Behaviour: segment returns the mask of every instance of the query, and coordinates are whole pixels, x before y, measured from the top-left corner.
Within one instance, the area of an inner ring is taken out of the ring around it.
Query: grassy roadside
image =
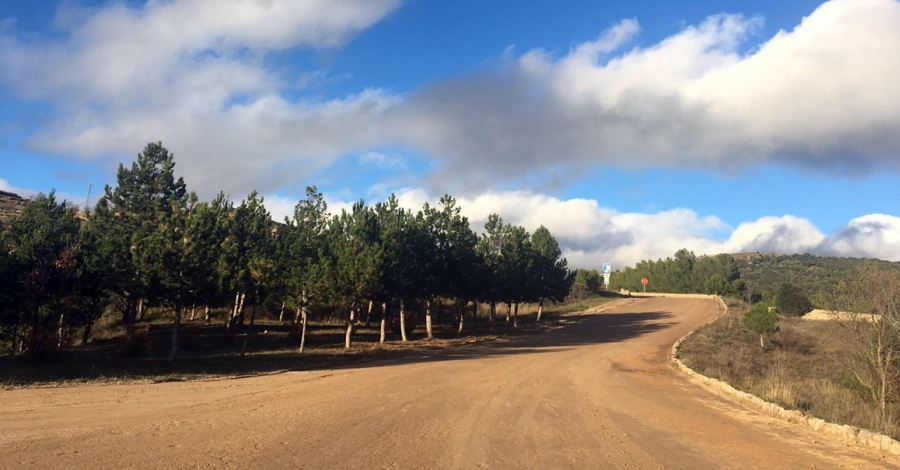
[[[388,333],[388,344],[380,345],[378,324],[374,322],[370,327],[360,324],[354,334],[354,345],[349,351],[343,348],[345,328],[342,323],[311,323],[308,333],[306,351],[298,353],[295,328],[288,322],[282,323],[273,318],[258,319],[245,357],[239,357],[245,334],[225,336],[223,324],[204,326],[202,320],[186,323],[183,327],[182,353],[173,364],[165,360],[169,345],[169,323],[165,317],[150,319],[148,338],[151,352],[145,357],[124,357],[119,353],[123,339],[118,328],[110,328],[99,334],[100,338],[86,345],[68,348],[57,360],[37,365],[23,357],[0,357],[0,389],[108,384],[145,383],[221,379],[293,371],[326,369],[388,358],[401,358],[408,353],[448,348],[530,334],[537,334],[554,328],[560,317],[589,309],[618,298],[614,296],[598,297],[545,306],[541,323],[536,322],[537,305],[522,305],[519,309],[519,329],[505,329],[505,308],[498,306],[497,319],[492,333],[486,318],[479,318],[473,330],[471,323],[459,336],[454,324],[438,322],[434,325],[434,339],[427,339],[422,325],[411,332],[409,343],[400,342],[399,334]]]
[[[729,301],[729,311],[714,322],[701,328],[681,345],[680,354],[685,364],[701,374],[727,382],[734,387],[789,409],[795,409],[827,421],[870,429],[874,428],[875,414],[861,387],[842,364],[842,359],[852,353],[843,337],[846,333],[837,323],[825,321],[805,321],[799,318],[781,318],[779,325],[780,331],[767,337],[765,349],[760,347],[759,336],[743,326],[742,317],[748,306],[742,302]],[[893,422],[884,432],[894,438],[900,437],[900,428]]]

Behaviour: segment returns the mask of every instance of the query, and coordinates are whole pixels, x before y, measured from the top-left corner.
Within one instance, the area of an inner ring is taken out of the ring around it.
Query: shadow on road
[[[494,335],[464,337],[460,339],[417,340],[409,343],[392,342],[385,346],[378,345],[378,332],[375,328],[358,330],[353,350],[345,351],[341,347],[343,336],[336,327],[314,331],[309,342],[314,347],[301,354],[289,343],[288,326],[282,325],[261,326],[251,341],[253,353],[241,358],[239,354],[241,338],[233,338],[231,343],[222,344],[222,327],[191,326],[194,344],[174,363],[165,362],[165,329],[161,327],[157,333],[161,344],[154,346],[153,357],[125,359],[116,355],[116,345],[103,342],[66,351],[66,356],[55,363],[43,364],[28,363],[21,358],[0,357],[0,383],[6,386],[21,386],[87,382],[95,383],[146,380],[157,382],[264,374],[291,371],[381,367],[390,365],[442,361],[455,361],[497,356],[536,354],[587,345],[621,342],[672,326],[671,313],[662,311],[648,311],[633,313],[578,314],[563,316],[551,324],[539,324],[523,319],[521,328],[507,332],[502,322],[494,327]],[[478,333],[487,334],[487,325],[481,324]],[[452,337],[444,330],[444,337]]]

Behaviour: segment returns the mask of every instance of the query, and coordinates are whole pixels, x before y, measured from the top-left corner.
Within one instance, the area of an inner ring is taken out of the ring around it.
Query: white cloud
[[[227,187],[243,193],[256,188],[266,192],[324,167],[348,147],[369,145],[371,138],[363,128],[371,125],[370,113],[378,113],[393,100],[378,90],[366,90],[343,99],[326,102],[287,101],[285,93],[307,86],[310,79],[328,79],[322,71],[297,71],[295,77],[274,69],[266,62],[271,52],[297,48],[337,48],[400,6],[400,0],[182,0],[163,1],[152,0],[139,4],[116,2],[95,9],[77,10],[62,8],[58,12],[59,40],[22,40],[0,30],[0,78],[23,99],[47,101],[57,108],[45,127],[25,141],[34,150],[90,158],[134,155],[149,141],[162,140],[177,156],[180,170],[192,186],[208,194]]]
[[[900,260],[900,217],[882,214],[871,214],[853,219],[833,237],[827,240],[825,244],[825,251],[842,256],[860,256],[896,260]]]
[[[900,89],[893,81],[900,73],[900,2],[893,0],[831,0],[818,8],[791,31],[783,31],[746,53],[742,51],[763,20],[735,15],[715,15],[652,46],[617,52],[638,30],[630,19],[556,60],[541,50],[526,52],[503,73],[449,80],[421,90],[412,103],[414,141],[448,163],[437,181],[453,176],[477,188],[499,177],[555,173],[596,165],[615,165],[623,167],[676,166],[728,170],[770,162],[828,171],[865,173],[880,168],[900,169]]]
[[[561,199],[541,194],[519,191],[507,192],[491,191],[475,197],[456,199],[474,230],[480,232],[490,213],[497,213],[508,223],[524,226],[530,233],[541,225],[546,226],[557,239],[571,267],[600,268],[603,262],[611,262],[617,269],[645,259],[657,259],[672,256],[678,249],[686,248],[700,254],[751,252],[806,253],[835,256],[871,257],[900,262],[900,217],[880,214],[868,215],[851,220],[845,227],[830,235],[825,235],[809,220],[790,215],[765,217],[731,227],[716,216],[703,216],[690,209],[676,209],[652,213],[629,213],[602,206],[594,199]],[[434,206],[438,200],[422,188],[406,188],[396,193],[402,207],[419,210],[426,201]]]
[[[38,193],[36,191],[29,189],[12,186],[7,180],[0,178],[0,190],[5,192],[12,193],[24,198],[28,198],[32,197]]]
[[[301,71],[293,78],[267,64],[268,53],[290,49],[339,47],[398,7],[401,0],[309,0],[254,2],[243,0],[156,0],[134,7],[122,2],[79,13],[78,21],[59,21],[62,39],[40,42],[0,33],[0,76],[21,98],[47,101],[57,108],[46,127],[27,141],[33,149],[88,158],[133,155],[148,141],[162,140],[174,153],[190,185],[207,195],[228,186],[233,190],[275,192],[324,168],[341,155],[358,154],[377,148],[408,148],[439,161],[427,185],[444,190],[481,190],[502,183],[532,181],[563,185],[575,171],[600,164],[630,168],[672,166],[731,171],[767,162],[841,173],[900,169],[900,88],[893,82],[900,73],[900,3],[896,0],[832,0],[820,6],[791,31],[783,31],[757,45],[748,41],[758,33],[762,18],[718,14],[650,46],[626,48],[640,30],[637,20],[626,20],[558,58],[540,49],[509,58],[497,69],[481,74],[449,78],[400,96],[373,88],[327,103],[290,97],[320,71]]]

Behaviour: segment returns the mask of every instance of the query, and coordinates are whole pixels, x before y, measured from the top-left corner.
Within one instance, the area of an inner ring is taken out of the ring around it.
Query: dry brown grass
[[[842,364],[841,358],[853,353],[846,338],[847,331],[834,322],[810,322],[795,318],[782,318],[779,322],[780,331],[766,338],[766,348],[760,348],[758,335],[745,328],[742,323],[742,317],[748,306],[741,303],[731,302],[727,313],[711,324],[700,329],[680,346],[681,357],[687,365],[699,373],[725,381],[734,387],[790,409],[796,409],[831,422],[872,429],[877,426],[874,404],[869,402],[857,383]],[[893,419],[882,431],[895,438],[900,437],[900,425]],[[900,403],[891,403],[895,411],[900,411]]]

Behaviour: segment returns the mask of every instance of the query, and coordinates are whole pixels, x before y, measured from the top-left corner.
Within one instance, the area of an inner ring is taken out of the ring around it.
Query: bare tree
[[[847,281],[840,284],[832,302],[832,309],[839,312],[840,323],[847,332],[847,340],[851,343],[853,352],[846,357],[834,359],[846,367],[867,392],[869,399],[875,404],[873,424],[883,431],[894,419],[888,406],[900,377],[900,360],[900,272],[882,270],[871,264],[866,264],[856,271]]]

